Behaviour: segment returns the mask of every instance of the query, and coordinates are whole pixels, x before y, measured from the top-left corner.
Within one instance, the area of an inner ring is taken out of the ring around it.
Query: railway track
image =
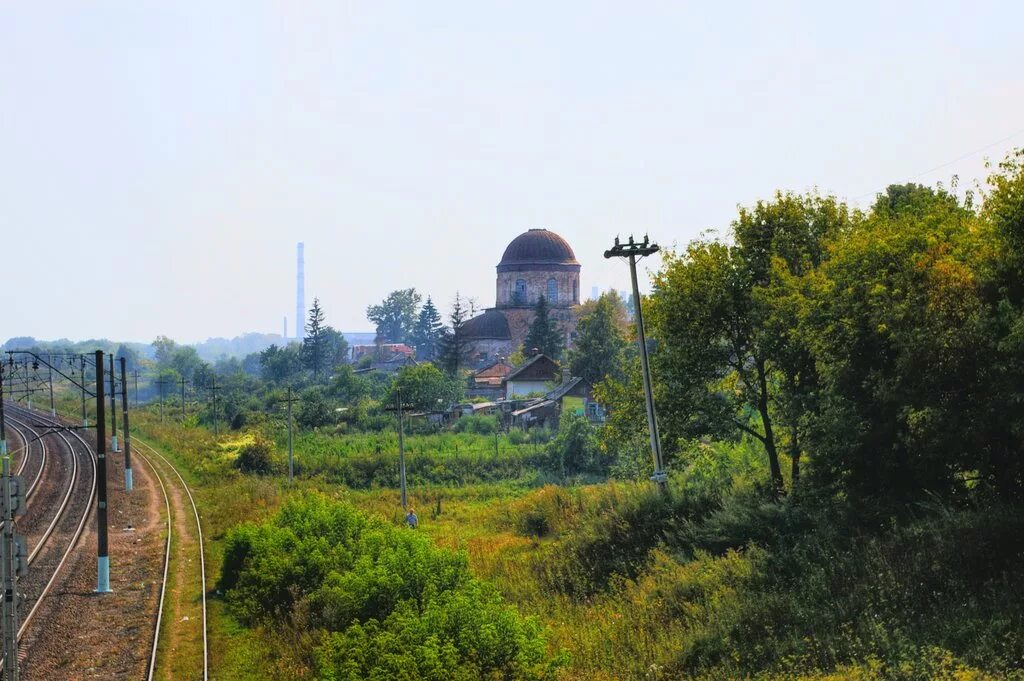
[[[188,501],[186,509],[175,508],[176,512],[191,510],[190,521],[194,518],[196,533],[196,545],[198,549],[202,615],[202,680],[209,681],[209,653],[207,615],[205,554],[201,521],[192,492],[182,476],[170,461],[156,449],[136,437],[132,437],[133,454],[145,462],[160,486],[164,498],[167,524],[163,576],[160,593],[155,627],[151,647],[151,653],[147,676],[147,681],[155,680],[158,670],[158,654],[160,650],[164,622],[167,591],[172,554],[172,544],[173,530],[170,487],[177,487]],[[178,560],[188,557],[183,555]]]
[[[46,426],[56,425],[55,418],[11,404],[8,408],[8,426],[21,441],[18,473],[32,480],[26,495],[29,508],[18,520],[18,532],[26,536],[31,550],[29,574],[19,580],[19,590],[26,595],[21,611],[23,619],[19,631],[19,660],[24,661],[26,650],[45,633],[32,626],[47,595],[58,581],[90,517],[96,490],[96,458],[92,447],[76,432],[55,432],[39,436]],[[207,618],[205,553],[201,519],[191,489],[171,461],[150,445],[132,437],[133,454],[151,472],[163,498],[165,531],[159,589],[145,678],[149,681],[159,678],[209,678],[209,650]],[[193,606],[184,594],[192,594],[198,587],[201,604],[202,654],[182,656],[181,640],[193,640],[198,650],[198,637],[186,623],[171,615]],[[198,574],[191,574],[196,556],[198,560]],[[183,533],[182,522],[188,523],[188,531]]]
[[[40,607],[60,577],[89,519],[96,492],[96,460],[94,451],[79,434],[72,432],[70,439],[65,432],[58,431],[39,438],[40,463],[32,484],[27,494],[29,505],[25,515],[17,520],[18,531],[26,536],[30,546],[29,573],[19,579],[18,589],[25,597],[21,608],[22,618],[18,633],[20,660],[23,656],[29,630]],[[8,405],[8,420],[26,444],[25,454],[22,458],[23,470],[30,458],[32,440],[41,435],[35,424],[53,425],[52,417],[43,417],[16,405]],[[50,456],[45,442],[47,438],[58,443],[59,455]],[[47,466],[60,469],[57,475],[42,476]]]

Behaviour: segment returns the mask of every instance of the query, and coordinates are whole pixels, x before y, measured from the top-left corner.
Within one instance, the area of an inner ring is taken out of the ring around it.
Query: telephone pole
[[[293,430],[292,403],[299,400],[293,397],[293,390],[290,385],[288,389],[287,406],[288,430],[288,455],[289,477],[289,484],[293,483],[294,472],[293,453]]]
[[[396,410],[398,422],[398,433],[399,455],[400,470],[401,504],[403,509],[407,509],[408,504],[407,495],[407,488],[406,469],[404,449],[404,431],[403,408],[400,388],[396,387]]]
[[[51,415],[52,417],[56,417],[55,403],[54,398],[53,375],[52,363],[53,359],[51,355],[47,360],[49,384],[49,391]]]
[[[85,356],[81,354],[80,359],[81,383],[81,400],[82,422],[82,428],[88,428],[88,423],[86,403],[85,374],[86,369]]]
[[[212,384],[209,389],[212,391],[213,415],[215,437],[219,437],[219,428],[217,406],[217,392],[221,389],[216,384],[216,375],[212,375]]]
[[[0,363],[0,455],[2,455],[3,509],[2,575],[4,584],[4,593],[2,607],[4,651],[4,679],[17,681],[19,677],[17,654],[17,597],[14,570],[13,549],[13,517],[10,490],[10,459],[7,448],[5,420],[3,402],[3,367]]]
[[[660,250],[656,244],[650,243],[646,234],[643,241],[638,243],[630,236],[628,243],[624,245],[619,243],[619,237],[615,238],[613,247],[604,253],[604,258],[624,257],[628,259],[632,284],[637,332],[640,354],[648,424],[655,470],[651,478],[663,492],[667,490],[667,474],[664,469],[660,439],[654,404],[648,355],[636,269],[636,259],[654,254]]]
[[[124,445],[125,483],[125,490],[130,492],[133,488],[133,476],[130,451],[130,438],[128,396],[126,384],[126,357],[119,358],[120,368],[120,378],[122,393]]]
[[[97,446],[97,559],[97,593],[110,593],[107,523],[106,428],[104,409],[103,350],[95,350],[96,378],[96,403],[97,413],[96,424]]]
[[[135,408],[138,409],[139,405],[139,386],[138,388],[139,373],[138,368],[133,369],[134,377],[134,382],[135,404]]]
[[[109,379],[110,391],[111,431],[111,452],[115,453],[119,451],[118,445],[117,430],[116,389],[114,363],[114,357],[112,353],[109,356],[109,369],[110,375]]]
[[[185,384],[185,378],[182,376],[180,379],[181,405],[181,414],[183,425],[186,419]]]
[[[164,388],[167,383],[163,376],[156,381],[159,390],[160,420],[162,424],[164,420]]]

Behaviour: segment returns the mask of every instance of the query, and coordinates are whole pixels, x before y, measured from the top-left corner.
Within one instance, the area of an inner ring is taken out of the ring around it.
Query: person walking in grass
[[[416,529],[418,526],[418,518],[413,508],[410,507],[407,512],[406,519],[408,526],[412,529]]]

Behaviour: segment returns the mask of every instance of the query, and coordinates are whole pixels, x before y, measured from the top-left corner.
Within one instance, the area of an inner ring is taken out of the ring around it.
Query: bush
[[[268,475],[274,473],[276,468],[273,459],[270,443],[262,438],[256,438],[253,442],[246,444],[241,448],[235,461],[235,466],[244,473],[250,473],[262,475]]]
[[[494,434],[498,428],[498,423],[497,416],[491,415],[467,415],[456,419],[451,429],[454,433]]]
[[[474,679],[481,678],[540,679],[551,675],[558,663],[545,659],[545,641],[540,627],[504,603],[498,591],[470,576],[465,553],[436,548],[425,535],[369,518],[348,505],[315,494],[289,501],[276,516],[263,524],[243,524],[228,534],[219,588],[224,591],[231,612],[243,623],[251,626],[292,621],[297,629],[321,632],[313,654],[318,679],[382,678],[423,679]]]
[[[546,468],[564,478],[583,473],[606,474],[610,462],[601,452],[595,430],[584,416],[572,414],[563,414],[560,420],[558,432],[554,439],[546,447],[547,458]]]

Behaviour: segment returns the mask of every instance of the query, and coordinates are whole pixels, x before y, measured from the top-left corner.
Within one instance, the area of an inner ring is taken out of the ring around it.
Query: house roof
[[[506,381],[545,380],[554,380],[560,376],[560,370],[555,361],[543,354],[538,354],[528,360],[506,376]]]
[[[583,378],[579,377],[573,377],[568,381],[560,385],[550,392],[545,395],[545,400],[558,400],[566,395],[583,382]]]
[[[483,368],[476,372],[473,376],[475,379],[498,378],[502,378],[508,375],[514,370],[513,366],[501,360],[498,360]]]

